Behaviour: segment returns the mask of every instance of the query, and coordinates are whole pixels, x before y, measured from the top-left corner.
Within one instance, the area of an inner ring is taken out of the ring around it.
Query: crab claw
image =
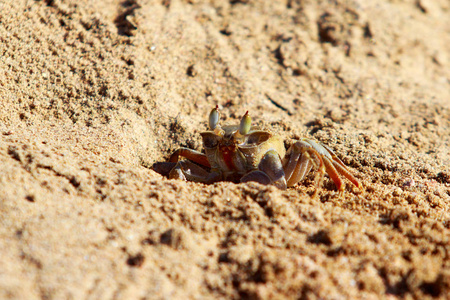
[[[252,181],[260,183],[265,185],[270,184],[274,185],[280,189],[285,190],[287,187],[285,176],[285,171],[284,173],[282,162],[278,154],[275,150],[268,150],[262,158],[258,166],[258,169],[248,173],[242,177],[241,182],[245,182]]]

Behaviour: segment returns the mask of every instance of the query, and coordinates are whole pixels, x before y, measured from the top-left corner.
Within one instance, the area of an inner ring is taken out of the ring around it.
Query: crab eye
[[[218,137],[214,134],[206,132],[207,133],[201,133],[203,141],[203,147],[209,149],[217,147],[218,143]]]
[[[239,133],[242,135],[246,135],[250,131],[251,125],[251,118],[248,114],[248,111],[247,111],[242,118],[240,124],[239,129]]]
[[[211,130],[214,130],[217,126],[219,123],[220,114],[219,112],[218,105],[216,105],[216,107],[210,112],[209,119],[209,126]]]

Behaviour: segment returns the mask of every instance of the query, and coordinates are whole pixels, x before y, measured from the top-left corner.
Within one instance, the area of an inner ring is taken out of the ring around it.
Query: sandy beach
[[[390,1],[334,0],[315,1],[201,0],[120,1],[8,0],[0,1],[0,299],[449,299],[450,291],[450,27],[450,3],[445,0]],[[247,110],[255,126],[283,137],[287,148],[295,139],[308,138],[330,147],[362,185],[360,189],[344,178],[345,189],[341,196],[328,175],[320,187],[314,186],[315,171],[293,187],[283,190],[255,183],[220,182],[207,184],[168,179],[150,168],[156,163],[166,161],[179,146],[203,151],[200,133],[208,129],[208,113],[218,104],[223,124],[237,124]]]

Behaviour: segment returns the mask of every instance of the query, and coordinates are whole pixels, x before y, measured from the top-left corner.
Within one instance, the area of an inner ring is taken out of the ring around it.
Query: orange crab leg
[[[319,187],[326,172],[333,181],[340,193],[342,193],[344,189],[343,181],[340,175],[341,175],[348,179],[357,187],[361,187],[361,185],[355,177],[351,174],[344,164],[335,154],[330,148],[324,145],[320,144],[308,139],[303,139],[305,140],[298,141],[289,149],[283,162],[287,183],[288,186],[292,186],[305,177],[309,172],[313,166],[318,169],[316,177],[316,186]]]
[[[337,188],[339,191],[343,191],[344,187],[343,186],[342,181],[334,165],[329,158],[325,157],[324,157],[323,161],[324,163],[327,174],[328,174],[335,184]]]
[[[351,174],[349,172],[347,169],[337,162],[333,160],[333,164],[337,171],[344,176],[350,181],[357,187],[361,187],[361,185],[357,179]]]
[[[357,179],[349,172],[345,165],[336,155],[328,146],[324,145],[322,145],[330,154],[333,160],[333,164],[339,173],[343,175],[349,180],[357,187],[361,187],[361,185]]]
[[[184,157],[194,162],[206,167],[211,167],[206,155],[200,152],[187,148],[182,147],[178,149],[173,153],[169,159],[169,162],[178,162],[180,157]]]

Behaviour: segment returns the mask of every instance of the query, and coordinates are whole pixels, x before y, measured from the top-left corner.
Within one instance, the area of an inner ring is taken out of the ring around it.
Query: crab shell
[[[202,132],[203,144],[207,158],[211,166],[211,172],[217,171],[222,172],[222,180],[239,182],[242,177],[253,170],[257,170],[262,159],[268,151],[273,150],[277,153],[280,159],[284,157],[286,152],[283,141],[279,136],[273,135],[269,132],[260,130],[253,130],[243,136],[238,134],[239,126],[225,126],[218,130]]]

